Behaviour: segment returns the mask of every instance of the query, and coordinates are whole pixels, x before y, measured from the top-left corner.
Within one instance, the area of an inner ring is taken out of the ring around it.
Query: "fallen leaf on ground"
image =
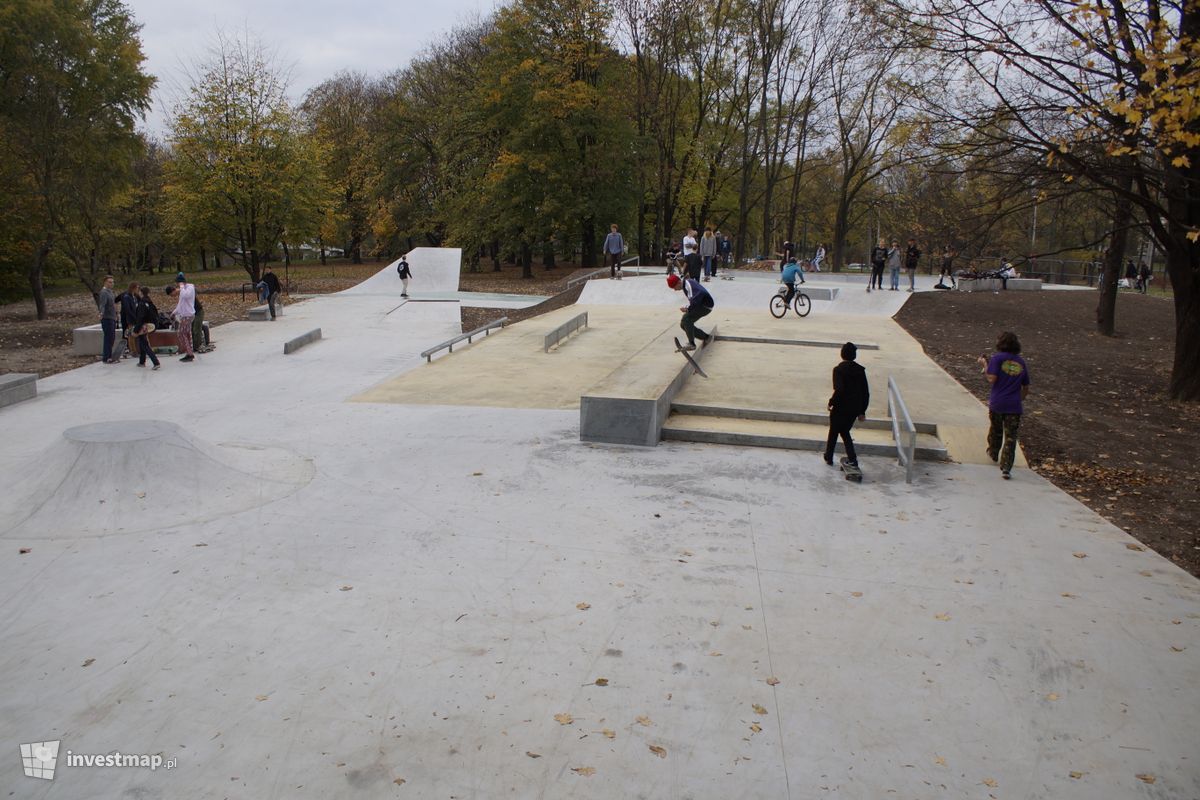
[[[1073,594],[1068,592],[1064,592],[1060,595],[1065,598],[1074,598],[1077,596]]]
[[[988,786],[993,788],[998,786],[998,783],[993,779],[989,778],[982,781],[984,785]]]
[[[770,677],[766,679],[766,684],[773,686],[780,684],[780,680],[774,677]]]
[[[651,720],[648,716],[643,716],[636,717],[636,722],[644,726],[650,726],[653,724]]]
[[[531,758],[535,759],[543,757],[540,754],[529,751],[526,751],[526,755]]]
[[[482,476],[484,472],[478,471],[472,473],[472,476],[475,477]]]
[[[1187,648],[1173,645],[1172,644],[1171,649],[1171,650],[1175,652],[1183,652]]]
[[[19,554],[27,554],[31,552],[31,548],[19,548]]]
[[[1072,555],[1077,558],[1082,559],[1086,558],[1089,556],[1085,553],[1081,552],[1074,552]]]
[[[1074,771],[1069,772],[1069,776],[1074,779],[1079,779],[1083,777],[1084,772]]]
[[[752,630],[752,626],[747,624],[743,624],[742,627],[743,630],[748,630],[746,631]]]
[[[768,714],[767,709],[759,704],[752,704],[752,708],[756,714],[763,715]]]
[[[349,591],[353,589],[353,587],[349,585],[345,585],[340,588],[340,591],[344,592]]]
[[[757,723],[753,723],[749,726],[752,731],[756,733],[762,730],[761,726]]]
[[[255,697],[256,700],[262,702],[260,701],[265,701],[269,699],[269,695],[262,695],[260,694]]]
[[[722,653],[718,651],[712,651],[707,655],[715,657],[722,656]]]
[[[1057,701],[1060,697],[1055,693],[1050,693],[1045,696],[1048,701]]]
[[[1134,551],[1143,551],[1146,549],[1141,545],[1133,543],[1128,543],[1124,546],[1128,549]]]
[[[665,748],[655,745],[649,745],[649,750],[657,756],[661,758],[665,759],[667,755]]]
[[[573,718],[570,714],[566,713],[561,713],[554,715],[554,719],[558,722],[563,725],[571,724],[573,722]]]
[[[594,683],[597,686],[603,687],[608,686],[609,682],[607,678],[597,678]]]
[[[1147,784],[1152,784],[1156,783],[1156,778],[1153,774],[1145,773],[1135,775],[1135,777],[1138,779]]]
[[[578,774],[586,777],[595,774],[596,770],[594,767],[587,766],[585,767],[571,768],[572,771]]]
[[[1182,621],[1178,619],[1172,619],[1170,624],[1178,625],[1182,624]]]
[[[591,607],[589,603],[581,602],[576,605],[577,610],[587,611]]]
[[[950,621],[951,619],[950,615],[945,613],[936,614],[934,618],[940,621]]]
[[[396,785],[403,785],[407,782],[406,779],[401,778],[397,778],[392,782]]]
[[[83,662],[81,666],[83,667],[87,667],[94,663],[96,659],[92,658],[88,658]]]
[[[863,596],[863,593],[860,591],[853,591],[850,593],[852,597],[858,598]]]
[[[615,731],[608,729],[602,729],[601,732],[602,735],[609,739],[614,739],[616,735]]]
[[[938,756],[934,756],[934,762],[941,766],[946,766],[946,761],[944,757]]]

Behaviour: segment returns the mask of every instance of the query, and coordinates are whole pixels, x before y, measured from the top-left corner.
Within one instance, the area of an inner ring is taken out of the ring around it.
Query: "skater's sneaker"
[[[1011,475],[1009,470],[1005,470],[1001,473],[1003,479],[1007,480],[1011,479]]]
[[[137,364],[137,367],[142,368],[143,368],[147,365],[143,362]]]
[[[161,368],[161,364],[156,364],[152,367],[152,371],[156,371],[160,369]]]
[[[181,362],[191,362],[195,360],[194,356],[192,355],[187,355],[180,359]]]
[[[687,351],[695,351],[698,347],[693,343],[689,343],[682,346],[680,350]]]
[[[829,457],[824,457],[823,455],[823,460],[825,464],[832,467],[834,464],[833,458]]]

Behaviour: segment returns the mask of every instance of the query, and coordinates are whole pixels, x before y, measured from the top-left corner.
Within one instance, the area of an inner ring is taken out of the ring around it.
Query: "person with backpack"
[[[139,356],[138,367],[144,368],[148,357],[153,364],[153,370],[159,370],[161,365],[149,342],[149,334],[156,330],[159,314],[158,310],[151,300],[149,287],[141,287],[133,316],[131,333],[136,339]]]
[[[406,259],[406,255],[402,255],[397,266],[397,273],[402,282],[402,290],[401,297],[408,297],[408,289],[410,280],[412,276],[411,269]]]

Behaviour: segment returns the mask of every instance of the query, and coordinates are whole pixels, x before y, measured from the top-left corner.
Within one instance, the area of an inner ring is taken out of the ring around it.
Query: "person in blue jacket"
[[[789,305],[794,297],[796,292],[795,285],[796,278],[799,277],[800,283],[806,283],[802,271],[793,256],[784,267],[781,277],[782,282],[786,285],[788,290],[784,298],[785,307]]]
[[[715,304],[711,295],[698,280],[690,277],[682,279],[677,275],[673,274],[667,277],[667,285],[674,290],[682,290],[689,301],[689,305],[680,307],[683,314],[680,325],[687,337],[689,343],[682,349],[695,351],[697,338],[707,343],[711,335],[697,328],[695,323],[713,310]]]

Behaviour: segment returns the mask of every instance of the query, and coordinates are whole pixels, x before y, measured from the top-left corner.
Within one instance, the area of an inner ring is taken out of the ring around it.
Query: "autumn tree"
[[[1200,4],[1137,0],[1041,0],[1020,4],[985,2],[963,4],[940,0],[892,4],[893,11],[929,48],[956,61],[968,85],[957,117],[975,133],[986,131],[998,115],[1006,120],[1004,143],[1038,154],[1047,169],[1064,182],[1079,181],[1112,197],[1110,263],[1115,265],[1123,255],[1124,236],[1134,221],[1134,208],[1166,256],[1166,268],[1173,289],[1176,321],[1175,357],[1168,392],[1175,399],[1200,400],[1200,106],[1194,101],[1200,81]],[[1109,268],[1096,316],[1100,332],[1112,333],[1116,270]]]
[[[321,223],[321,210],[332,202],[324,171],[322,150],[314,140],[304,135],[299,119],[286,97],[286,77],[272,62],[258,42],[221,38],[210,60],[200,67],[199,75],[176,109],[171,125],[172,160],[168,163],[166,192],[169,223],[177,238],[212,244],[238,261],[253,281],[259,280],[261,265],[279,243],[315,234]]]
[[[12,182],[6,183],[1,216],[23,219],[26,262],[25,276],[40,319],[47,318],[42,274],[51,252],[69,243],[79,245],[81,229],[97,230],[103,223],[93,215],[117,193],[140,144],[133,126],[148,108],[153,79],[142,71],[143,56],[136,23],[120,0],[6,0],[0,7],[0,141],[6,175]],[[78,269],[92,256],[87,251],[71,247]]]

